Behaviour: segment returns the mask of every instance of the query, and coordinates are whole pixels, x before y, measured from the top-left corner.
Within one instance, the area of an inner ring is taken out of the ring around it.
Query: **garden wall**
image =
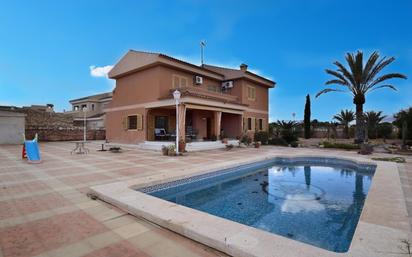
[[[25,129],[26,139],[30,139],[34,138],[34,137],[37,132],[39,141],[78,141],[83,140],[84,132],[82,128],[73,127],[65,128],[60,127],[58,128],[41,128],[29,127]],[[87,140],[106,140],[105,130],[101,129],[102,130],[96,129],[88,129],[86,134]]]

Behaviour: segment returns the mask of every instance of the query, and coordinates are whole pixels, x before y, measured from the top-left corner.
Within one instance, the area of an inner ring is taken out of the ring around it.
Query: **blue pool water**
[[[348,250],[363,207],[366,196],[371,182],[375,167],[366,165],[359,166],[347,161],[314,158],[294,159],[277,159],[243,166],[145,188],[138,190],[169,201],[276,234],[336,252],[344,252]]]

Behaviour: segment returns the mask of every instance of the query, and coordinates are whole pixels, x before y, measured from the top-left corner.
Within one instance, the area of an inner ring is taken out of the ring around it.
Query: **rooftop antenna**
[[[204,61],[204,55],[203,51],[204,53],[204,48],[206,45],[206,44],[205,40],[201,40],[200,42],[201,58],[201,64],[203,67]]]

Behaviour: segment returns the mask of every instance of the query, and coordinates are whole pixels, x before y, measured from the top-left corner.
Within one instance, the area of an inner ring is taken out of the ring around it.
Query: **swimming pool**
[[[362,210],[367,193],[375,170],[375,166],[359,164],[349,161],[327,158],[310,158],[306,157],[290,159],[279,158],[218,171],[143,188],[137,190],[163,199],[217,216],[276,234],[336,252],[344,252],[348,250]]]

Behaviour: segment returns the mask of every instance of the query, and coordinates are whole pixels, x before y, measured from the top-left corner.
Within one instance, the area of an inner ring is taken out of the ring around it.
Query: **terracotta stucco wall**
[[[159,99],[159,67],[153,67],[155,68],[148,69],[119,78],[116,82],[116,87],[114,91],[112,101],[109,108],[118,107],[156,101]],[[143,108],[135,108],[137,109],[132,109],[117,111],[108,111],[106,114],[106,136],[109,141],[124,143],[139,143],[145,141],[146,129],[146,110]],[[143,130],[124,130],[124,119],[129,115],[133,115],[136,114],[141,114],[143,117]]]
[[[159,95],[160,71],[160,67],[155,67],[127,75],[116,80],[116,87],[114,91],[110,108],[115,107],[130,105],[154,101],[158,101]]]
[[[264,119],[263,122],[263,130],[267,131],[268,129],[268,114],[257,113],[251,112],[245,112],[243,116],[244,118],[248,118],[250,117],[256,119],[254,120],[260,119]],[[252,131],[246,131],[253,136],[254,130]],[[255,125],[255,130],[259,129],[258,128]],[[244,133],[246,130],[246,128],[244,128]],[[256,125],[256,123],[254,124]]]
[[[187,86],[190,87],[198,88],[206,90],[209,85],[216,86],[221,86],[221,82],[203,76],[203,84],[199,85],[195,85],[194,80],[194,78],[197,74],[178,70],[163,66],[158,67],[159,70],[160,90],[159,92],[160,96],[161,97],[166,97],[170,94],[170,90],[173,89],[173,75],[181,76],[186,78],[187,80]]]
[[[197,110],[192,110],[192,117],[193,127],[197,130],[198,134],[197,135],[197,139],[202,139],[206,137],[207,137],[207,118],[210,118],[211,126],[213,129],[213,112],[211,111]]]
[[[134,144],[142,142],[145,140],[146,128],[146,123],[145,121],[146,117],[146,113],[144,108],[139,108],[135,109],[110,112],[106,114],[106,137],[109,141],[123,143],[129,143]],[[129,115],[134,115],[137,114],[142,114],[143,122],[143,130],[126,130],[124,124],[124,119]]]
[[[249,108],[256,109],[264,111],[268,111],[268,90],[270,90],[266,87],[260,86],[257,84],[246,80],[242,80],[242,102],[243,104],[247,104]],[[252,86],[252,87],[256,88],[256,100],[253,101],[248,99],[248,86]]]
[[[229,138],[233,139],[239,136],[241,136],[242,132],[242,115],[236,114],[226,113],[222,113],[221,126],[222,131],[223,129],[223,136]]]

